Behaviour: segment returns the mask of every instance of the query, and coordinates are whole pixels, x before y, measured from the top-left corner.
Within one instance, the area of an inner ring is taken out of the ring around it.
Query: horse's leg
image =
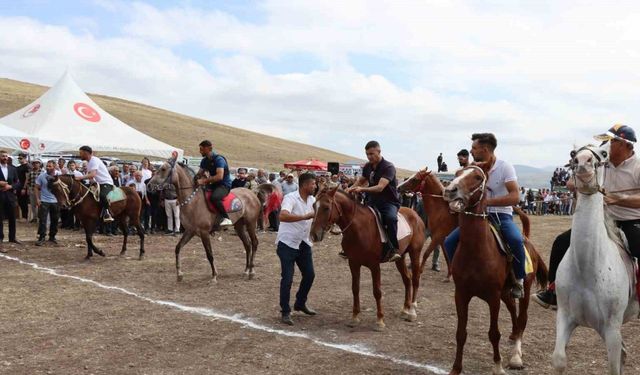
[[[105,253],[96,247],[94,243],[93,242],[93,234],[95,231],[95,224],[90,224],[86,226],[85,227],[85,235],[88,249],[88,253],[86,257],[84,258],[87,260],[91,258],[94,252],[99,255],[104,257]]]
[[[251,259],[251,253],[252,249],[250,240],[243,221],[238,221],[234,226],[237,234],[243,244],[245,251],[246,256],[246,260],[244,274],[245,276],[249,276],[250,267]]]
[[[186,230],[183,234],[181,238],[175,248],[176,265],[177,277],[177,281],[179,282],[183,280],[183,275],[181,271],[180,252],[181,248],[192,239],[195,234],[196,233],[190,230]]]
[[[251,279],[255,276],[254,265],[254,261],[258,246],[259,242],[256,229],[256,223],[249,222],[247,225],[247,229],[249,236],[251,240],[251,254],[249,268],[249,279]]]
[[[384,322],[384,313],[382,305],[381,279],[380,264],[375,264],[371,269],[371,274],[373,287],[373,291],[374,297],[376,301],[377,319],[375,330],[380,332],[384,330],[386,326]]]
[[[351,320],[348,324],[348,326],[353,327],[357,326],[360,322],[359,316],[360,312],[359,288],[360,280],[361,265],[349,260],[349,265],[351,273],[352,279],[352,287],[353,303],[352,316]]]
[[[494,364],[493,375],[499,375],[506,374],[502,366],[499,344],[501,334],[498,326],[498,322],[500,307],[500,292],[498,292],[488,300],[490,311],[490,327],[488,335],[492,345],[494,354],[493,358]]]
[[[128,234],[127,226],[127,222],[126,219],[121,220],[123,221],[119,221],[120,226],[119,224],[121,230],[123,231],[123,235],[124,237],[121,251],[120,256],[124,256],[126,252],[127,248]]]
[[[423,273],[424,271],[425,264],[426,264],[429,257],[433,252],[437,246],[437,242],[432,238],[425,252],[422,257],[422,260],[420,264],[420,272]]]
[[[464,294],[456,287],[455,296],[455,300],[458,320],[457,324],[456,341],[457,345],[456,350],[456,357],[450,375],[459,375],[462,371],[462,362],[464,345],[465,345],[467,337],[467,330],[466,330],[468,319],[468,306],[471,299],[471,296]]]
[[[405,288],[405,299],[403,308],[401,316],[404,319],[411,322],[416,320],[416,316],[414,312],[411,311],[412,305],[412,289],[410,276],[405,262],[405,258],[403,257],[395,262],[397,268],[402,278],[403,283]]]
[[[134,215],[133,221],[136,223],[137,231],[140,241],[140,243],[139,260],[143,260],[145,252],[144,248],[145,236],[145,232],[141,224],[138,216]]]
[[[622,338],[620,331],[620,325],[613,324],[609,324],[605,329],[602,335],[605,341],[607,347],[609,368],[609,375],[622,375],[622,369],[621,365],[623,349]]]
[[[511,319],[512,323],[512,331],[509,337],[509,340],[514,341],[518,338],[518,322],[517,307],[514,299],[510,295],[510,293],[503,293],[501,297],[507,308],[510,314]]]
[[[528,309],[530,300],[531,286],[533,282],[533,275],[525,277],[524,290],[524,298],[519,300],[519,305],[516,328],[515,334],[511,334],[514,336],[514,344],[512,356],[509,362],[509,368],[514,369],[523,369],[522,352],[522,348],[521,350],[523,334],[526,328],[528,321]]]
[[[420,284],[421,272],[422,268],[419,261],[420,256],[421,245],[415,253],[411,252],[410,253],[411,268],[412,270],[411,274],[412,280],[412,306],[411,310],[413,314],[417,317],[417,296]]]
[[[556,324],[556,337],[555,348],[552,357],[552,363],[557,375],[565,374],[567,364],[566,351],[566,346],[576,325],[567,315],[564,309],[560,308],[557,313]]]
[[[214,260],[211,242],[210,237],[208,233],[204,233],[200,236],[203,245],[205,249],[206,255],[211,267],[212,273],[212,283],[216,283],[217,281],[217,272],[214,264]]]

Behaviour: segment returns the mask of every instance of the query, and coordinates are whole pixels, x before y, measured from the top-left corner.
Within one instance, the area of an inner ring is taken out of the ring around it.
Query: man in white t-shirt
[[[525,264],[524,241],[522,233],[513,220],[513,213],[512,206],[517,205],[519,201],[519,188],[514,167],[505,161],[497,158],[494,153],[497,143],[496,137],[491,133],[477,133],[472,135],[472,148],[471,153],[475,162],[488,163],[491,167],[488,178],[486,196],[487,212],[492,223],[499,228],[514,256],[513,267],[517,282],[512,289],[513,298],[523,298],[524,294],[523,282],[525,275]],[[445,240],[445,249],[449,256],[449,260],[453,258],[459,239],[459,228],[456,228]]]
[[[97,157],[93,156],[91,147],[87,146],[83,146],[79,149],[79,153],[82,160],[87,162],[86,175],[80,176],[76,176],[75,179],[79,181],[86,180],[94,181],[96,183],[100,186],[100,200],[103,211],[102,217],[104,222],[112,222],[114,220],[109,210],[109,204],[107,198],[107,194],[113,190],[113,180],[105,164]]]
[[[302,274],[302,278],[294,306],[294,311],[300,311],[308,315],[316,315],[316,312],[306,306],[307,297],[312,285],[315,276],[312,255],[312,243],[309,238],[309,234],[313,218],[315,213],[314,208],[315,199],[313,195],[316,188],[316,177],[311,173],[303,173],[299,178],[299,189],[284,196],[281,208],[280,221],[276,242],[277,246],[277,254],[281,262],[280,304],[283,324],[294,325],[290,315],[291,309],[289,304],[295,264],[297,264]]]

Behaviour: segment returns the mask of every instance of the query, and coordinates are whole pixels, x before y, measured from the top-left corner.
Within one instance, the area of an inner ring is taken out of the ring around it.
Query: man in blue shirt
[[[197,176],[199,177],[197,181],[198,185],[203,185],[208,190],[212,191],[211,197],[211,201],[222,218],[220,226],[228,226],[233,225],[227,214],[222,201],[230,192],[232,182],[230,176],[228,164],[224,157],[214,152],[212,148],[212,142],[205,140],[199,144],[199,150],[203,158],[200,165],[200,169]],[[205,172],[209,172],[209,177],[205,176]]]
[[[35,246],[44,246],[46,230],[47,216],[50,216],[49,239],[50,243],[57,244],[56,238],[58,222],[59,212],[57,200],[49,188],[49,180],[54,177],[56,172],[56,165],[55,161],[51,160],[46,163],[46,170],[36,178],[35,186],[36,206],[38,209],[38,217],[39,221],[38,234],[39,238]]]

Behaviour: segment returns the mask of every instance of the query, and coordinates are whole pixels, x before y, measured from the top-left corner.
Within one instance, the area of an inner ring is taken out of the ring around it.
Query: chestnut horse
[[[458,212],[460,234],[460,238],[456,253],[452,261],[452,272],[455,285],[455,298],[458,321],[456,338],[457,342],[456,358],[450,375],[459,375],[462,371],[462,362],[463,350],[467,335],[466,331],[469,303],[473,297],[479,297],[490,305],[490,323],[489,338],[493,346],[494,360],[493,374],[505,374],[502,364],[499,349],[500,334],[498,320],[501,300],[505,302],[511,314],[513,326],[511,337],[514,341],[513,355],[509,363],[510,368],[523,368],[521,346],[522,336],[527,323],[530,291],[535,276],[541,286],[546,288],[547,278],[547,268],[531,242],[527,238],[530,229],[527,216],[521,216],[524,225],[525,245],[529,252],[534,271],[526,276],[524,282],[524,297],[519,302],[519,315],[515,316],[515,301],[510,294],[510,265],[505,256],[501,254],[484,211],[486,206],[486,186],[490,166],[484,164],[469,166],[458,172],[458,176],[445,188],[444,195],[452,211]]]
[[[451,274],[450,262],[444,249],[444,240],[458,225],[458,217],[450,211],[448,203],[444,200],[443,195],[444,187],[436,175],[426,168],[418,172],[398,186],[399,192],[421,192],[423,201],[424,210],[428,219],[428,228],[431,233],[431,240],[423,255],[421,265],[421,272],[424,272],[424,268],[428,258],[435,249],[439,246],[446,261],[448,273],[445,281],[449,281]]]
[[[87,261],[93,256],[93,252],[104,257],[105,253],[94,245],[93,237],[102,209],[98,199],[90,189],[75,179],[74,175],[60,175],[53,178],[50,182],[50,189],[63,209],[70,209],[75,207],[75,213],[84,227],[88,251],[86,258]],[[124,234],[124,238],[120,255],[124,255],[126,251],[129,229],[128,225],[134,226],[137,230],[140,240],[140,247],[139,260],[144,259],[144,231],[140,222],[141,198],[134,189],[127,187],[121,187],[127,199],[112,203],[110,209],[113,217]]]
[[[319,192],[316,198],[316,214],[310,231],[311,239],[315,242],[322,241],[325,233],[335,224],[339,226],[343,235],[341,246],[347,256],[352,277],[353,309],[352,319],[349,325],[353,327],[359,324],[360,304],[359,296],[360,272],[362,265],[370,269],[373,283],[373,293],[376,301],[377,313],[377,324],[375,329],[381,331],[386,327],[383,318],[380,266],[383,248],[375,216],[368,207],[364,206],[336,187],[332,189],[325,189]],[[397,268],[401,275],[405,289],[405,299],[402,314],[404,319],[412,321],[416,319],[417,296],[420,280],[420,253],[425,242],[425,229],[423,221],[413,210],[403,207],[398,211],[405,217],[412,229],[411,235],[399,241],[400,253],[404,256],[395,262]],[[411,263],[411,272],[407,268],[404,255],[408,253]]]

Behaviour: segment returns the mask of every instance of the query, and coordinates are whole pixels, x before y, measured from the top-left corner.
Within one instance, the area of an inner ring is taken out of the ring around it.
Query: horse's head
[[[310,234],[312,241],[317,242],[322,241],[325,233],[337,221],[340,216],[338,205],[336,201],[336,195],[338,188],[325,188],[320,191],[316,197],[315,208],[315,216],[312,223]]]
[[[71,192],[71,187],[62,180],[67,179],[71,182],[74,180],[72,176],[66,177],[62,177],[57,175],[47,177],[48,181],[47,187],[51,193],[55,196],[60,207],[64,209],[69,209],[71,206],[71,201],[69,195]]]
[[[148,183],[148,188],[152,191],[162,190],[168,184],[173,184],[175,178],[173,172],[176,164],[175,160],[170,159],[169,161],[163,163],[161,167],[157,169],[155,173]]]
[[[444,190],[444,198],[449,204],[450,209],[455,212],[462,212],[469,207],[473,207],[478,205],[482,201],[488,177],[488,171],[485,166],[480,164],[466,167],[456,173],[456,176]]]
[[[577,150],[573,150],[570,154],[571,158],[570,165],[575,180],[576,188],[580,193],[587,194],[593,194],[601,190],[600,184],[604,166],[608,161],[608,144],[600,147],[589,145],[582,147]]]
[[[426,168],[417,172],[406,180],[399,184],[397,189],[401,193],[413,192],[413,193],[421,191],[422,186],[427,175],[431,173],[429,170],[428,172]]]

